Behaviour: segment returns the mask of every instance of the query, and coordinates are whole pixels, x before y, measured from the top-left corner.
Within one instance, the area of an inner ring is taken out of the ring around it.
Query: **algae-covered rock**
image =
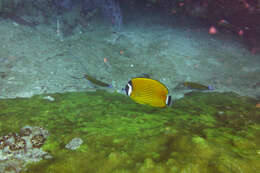
[[[112,172],[143,173],[168,173],[191,172],[197,173],[218,172],[253,172],[260,169],[260,159],[259,155],[260,145],[260,110],[255,107],[257,101],[249,98],[240,96],[233,93],[218,93],[214,92],[208,93],[195,92],[187,94],[184,98],[175,101],[173,106],[164,109],[160,109],[137,104],[128,97],[115,93],[110,93],[103,91],[91,92],[68,93],[58,94],[47,94],[55,100],[51,101],[44,99],[46,95],[38,95],[28,98],[5,99],[0,101],[0,136],[17,131],[26,125],[42,127],[50,133],[48,139],[44,141],[43,150],[48,152],[52,159],[44,159],[39,162],[32,163],[26,166],[27,170],[21,169],[16,172],[35,172],[42,173],[53,172],[57,173],[72,172],[82,173],[89,172],[97,172],[108,173]],[[76,136],[85,142],[79,148],[73,151],[64,148]],[[26,135],[31,131],[24,129],[21,133]],[[36,136],[33,141],[39,141],[41,136]],[[19,146],[23,145],[22,141]]]

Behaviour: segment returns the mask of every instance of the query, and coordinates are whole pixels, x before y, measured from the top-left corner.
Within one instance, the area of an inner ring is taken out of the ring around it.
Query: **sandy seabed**
[[[139,76],[144,73],[148,74],[153,78],[162,82],[168,87],[170,92],[174,99],[181,98],[186,91],[175,91],[174,88],[182,82],[187,81],[197,82],[206,85],[210,85],[218,92],[232,91],[244,96],[249,96],[255,98],[260,97],[260,55],[253,55],[244,46],[241,42],[240,38],[227,34],[220,33],[215,35],[208,34],[207,28],[200,28],[188,23],[181,25],[175,23],[160,22],[159,18],[148,19],[139,17],[138,20],[132,20],[124,21],[124,27],[119,33],[102,20],[92,20],[83,32],[79,27],[75,29],[73,34],[69,36],[58,35],[56,25],[39,25],[34,28],[17,24],[13,21],[1,19],[0,36],[0,98],[29,97],[35,94],[74,91],[83,91],[97,88],[83,77],[85,73],[98,79],[113,85],[113,88],[107,90],[122,92],[121,90],[131,78]]]

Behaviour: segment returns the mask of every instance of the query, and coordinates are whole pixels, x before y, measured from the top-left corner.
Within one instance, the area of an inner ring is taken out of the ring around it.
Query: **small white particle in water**
[[[130,67],[134,67],[133,63],[132,65],[131,63]]]
[[[218,114],[221,115],[225,113],[223,111],[219,111]]]
[[[50,96],[45,96],[42,98],[50,101],[54,101],[56,99]]]
[[[16,77],[12,77],[8,78],[8,81],[16,79],[14,78]]]
[[[41,87],[37,87],[39,86],[35,87],[34,88],[34,89],[39,90],[41,90]]]
[[[19,24],[15,22],[11,23],[16,27],[20,26],[19,25]]]

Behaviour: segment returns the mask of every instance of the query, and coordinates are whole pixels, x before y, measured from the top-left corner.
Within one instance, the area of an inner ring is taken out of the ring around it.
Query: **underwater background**
[[[260,0],[88,0],[0,0],[0,173],[216,173],[257,173],[260,169]],[[156,81],[155,87],[148,84],[153,90],[137,88],[146,82],[134,83],[135,78]],[[170,95],[172,103],[163,107],[150,106],[149,102],[158,101],[166,102],[165,97]],[[158,83],[165,85],[166,95],[159,99],[155,93],[162,93]],[[142,97],[138,98],[138,94],[145,94],[147,101]],[[138,93],[134,98],[132,93]]]

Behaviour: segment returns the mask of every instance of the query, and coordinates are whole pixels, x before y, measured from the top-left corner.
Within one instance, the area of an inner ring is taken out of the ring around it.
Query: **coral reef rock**
[[[32,162],[37,162],[43,159],[50,158],[52,157],[46,152],[41,149],[48,135],[48,131],[44,129],[41,127],[36,127],[26,126],[21,129],[19,133],[11,133],[7,135],[3,136],[0,137],[0,172],[6,172],[4,173],[15,172],[19,172],[25,167],[27,163]]]

